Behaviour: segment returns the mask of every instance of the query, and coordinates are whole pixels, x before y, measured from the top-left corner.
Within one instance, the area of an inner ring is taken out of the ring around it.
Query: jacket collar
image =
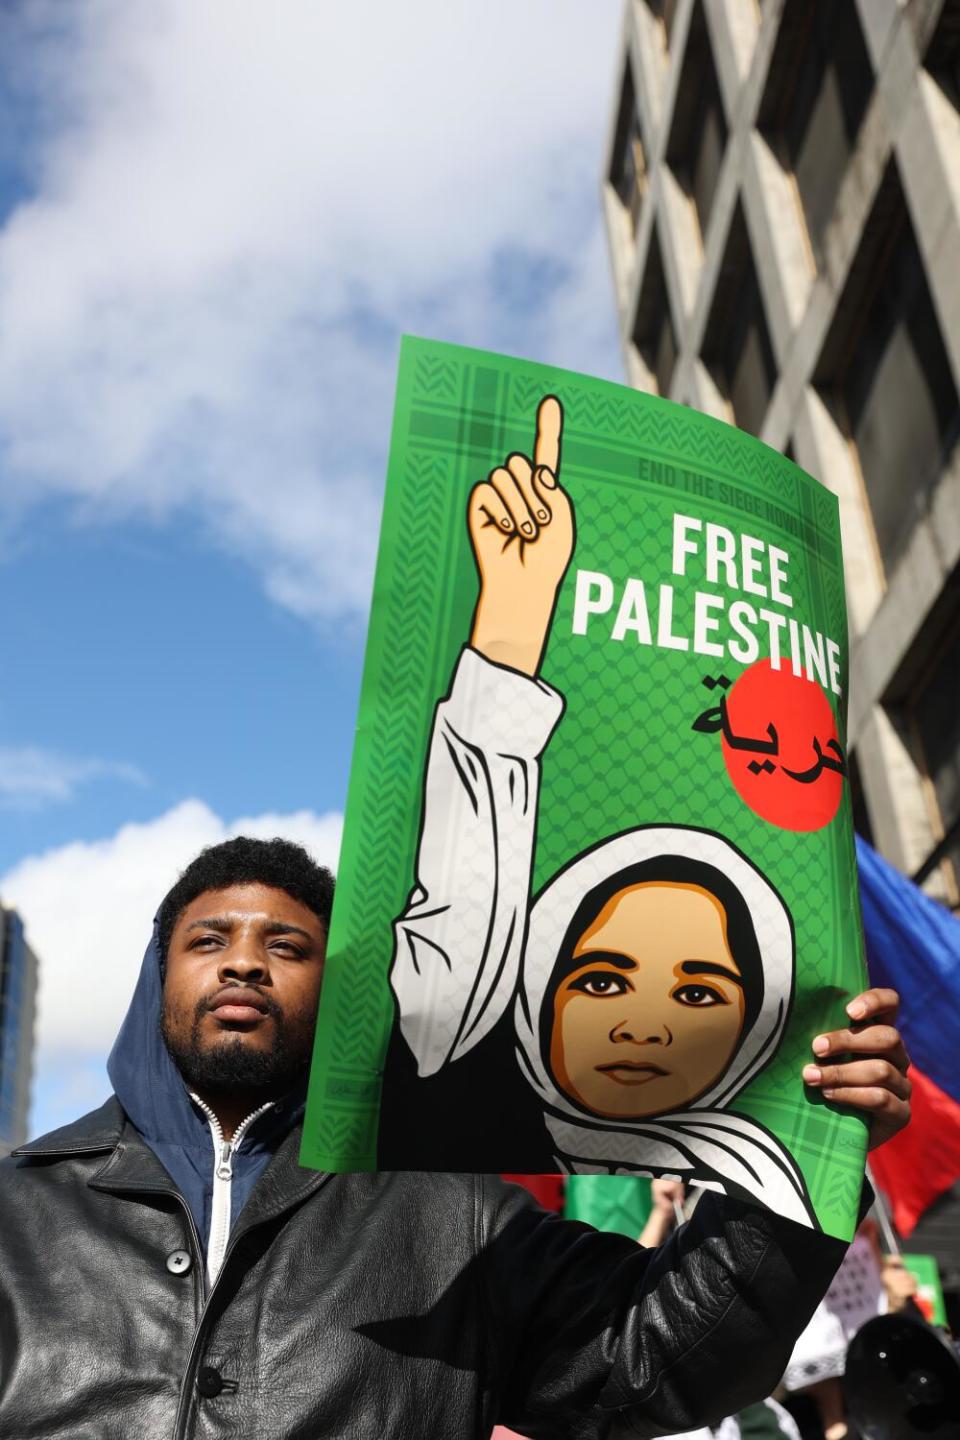
[[[34,1157],[79,1154],[110,1150],[116,1146],[125,1123],[125,1113],[114,1095],[104,1105],[69,1124],[14,1149],[12,1155],[18,1157]]]
[[[62,1157],[107,1153],[105,1162],[86,1182],[92,1188],[110,1191],[164,1191],[178,1194],[174,1182],[127,1117],[118,1100],[113,1096],[102,1107],[61,1128],[20,1147],[12,1152],[14,1156],[28,1159]]]
[[[303,1129],[298,1123],[285,1137],[262,1174],[230,1232],[228,1254],[242,1236],[255,1228],[276,1218],[298,1205],[321,1186],[329,1177],[327,1173],[301,1168],[298,1158]],[[180,1191],[153,1151],[128,1119],[116,1144],[105,1163],[87,1182],[90,1188],[111,1193],[167,1193],[183,1199]]]
[[[15,1157],[35,1158],[110,1152],[103,1166],[88,1180],[91,1188],[112,1192],[161,1192],[179,1193],[169,1175],[126,1115],[114,1096],[101,1107],[76,1121],[14,1150]],[[307,1198],[330,1177],[325,1173],[303,1168],[298,1163],[303,1128],[297,1122],[286,1135],[257,1184],[231,1233],[231,1244],[241,1234],[278,1216]]]

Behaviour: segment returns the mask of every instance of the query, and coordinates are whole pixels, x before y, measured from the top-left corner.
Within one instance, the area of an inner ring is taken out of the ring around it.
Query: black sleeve
[[[707,1192],[697,1206],[693,1218],[658,1249],[646,1251],[625,1237],[546,1214],[519,1189],[487,1177],[484,1182],[482,1257],[501,1422],[539,1440],[599,1440],[603,1437],[648,1437],[715,1424],[749,1403],[767,1396],[781,1378],[795,1341],[810,1318],[845,1253],[845,1243],[738,1201]]]

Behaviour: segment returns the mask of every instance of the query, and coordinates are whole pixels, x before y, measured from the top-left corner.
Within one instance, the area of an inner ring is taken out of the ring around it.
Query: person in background
[[[882,1254],[874,1220],[864,1219],[829,1289],[797,1343],[782,1383],[789,1393],[808,1396],[815,1406],[818,1427],[826,1440],[845,1440],[848,1430],[843,1387],[847,1349],[852,1338],[865,1323],[879,1315],[901,1311],[912,1305],[918,1282],[899,1257]]]
[[[892,1314],[913,1308],[920,1312],[915,1303],[919,1288],[917,1277],[905,1264],[900,1255],[885,1255],[882,1257],[881,1278],[886,1300],[886,1312]]]
[[[678,1223],[686,1197],[686,1188],[682,1181],[661,1178],[651,1181],[651,1192],[652,1204],[650,1213],[638,1238],[638,1243],[645,1248],[654,1248],[664,1243]]]

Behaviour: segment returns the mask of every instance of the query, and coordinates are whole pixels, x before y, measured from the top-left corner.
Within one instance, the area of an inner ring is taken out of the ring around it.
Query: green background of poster
[[[807,834],[781,830],[758,817],[738,796],[719,757],[719,738],[689,734],[689,724],[706,702],[696,680],[706,662],[685,652],[571,636],[572,578],[577,567],[669,583],[672,516],[678,509],[789,550],[794,614],[840,642],[842,684],[847,686],[846,620],[836,497],[780,454],[720,421],[625,387],[537,364],[407,337],[402,346],[378,563],[338,879],[301,1155],[308,1166],[340,1172],[375,1169],[382,1065],[394,1012],[387,977],[392,955],[392,926],[413,884],[424,758],[435,708],[470,629],[478,582],[464,517],[470,488],[514,450],[530,455],[537,404],[550,391],[560,396],[566,414],[560,479],[576,507],[577,547],[560,595],[541,675],[567,698],[567,711],[543,761],[534,891],[578,852],[632,825],[710,825],[750,857],[775,884],[794,916],[799,984],[785,1038],[773,1062],[731,1103],[776,1133],[797,1159],[824,1229],[849,1238],[859,1202],[866,1130],[860,1118],[839,1113],[801,1085],[813,1035],[844,1022],[844,1001],[862,985],[865,974],[849,798],[829,826]],[[644,715],[642,780],[638,762],[637,707],[624,699],[641,693]],[[838,735],[845,744],[845,714],[837,713]],[[786,512],[797,518],[788,530],[779,523]],[[728,675],[743,668],[724,660]]]

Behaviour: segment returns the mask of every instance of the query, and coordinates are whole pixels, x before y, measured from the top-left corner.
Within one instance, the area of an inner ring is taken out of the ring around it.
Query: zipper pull
[[[217,1168],[217,1178],[224,1180],[229,1180],[232,1176],[232,1165],[233,1151],[232,1142],[228,1141],[223,1141],[221,1145],[221,1150],[219,1162]]]

